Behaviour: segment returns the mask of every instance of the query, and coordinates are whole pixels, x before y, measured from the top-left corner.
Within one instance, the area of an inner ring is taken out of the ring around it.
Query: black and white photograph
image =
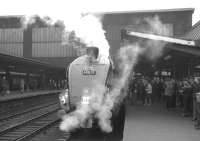
[[[0,141],[200,141],[200,0],[170,0],[166,1],[152,0],[98,0],[15,0],[0,0],[1,5],[0,12]]]

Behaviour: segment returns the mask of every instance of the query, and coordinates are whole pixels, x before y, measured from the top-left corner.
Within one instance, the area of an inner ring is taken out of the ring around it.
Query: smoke
[[[105,37],[105,31],[104,31],[102,26],[101,21],[103,17],[104,16],[99,15],[97,16],[90,14],[86,14],[88,15],[83,15],[80,19],[76,25],[74,25],[74,29],[77,37],[79,37],[83,43],[84,42],[87,46],[95,46],[99,48],[99,51],[101,55],[108,57],[109,55],[109,45]]]
[[[94,46],[99,47],[99,51],[101,55],[109,57],[109,45],[104,35],[106,33],[105,32],[102,27],[101,21],[104,17],[102,15],[84,14],[79,13],[75,13],[74,15],[73,13],[73,18],[66,18],[62,21],[60,20],[51,19],[51,18],[47,16],[41,17],[39,15],[29,16],[22,18],[22,25],[24,29],[42,27],[59,27],[63,28],[63,43],[65,44],[69,43],[69,38],[68,38],[70,34],[74,34],[74,40],[80,44],[88,46]],[[73,47],[77,48],[76,46]]]
[[[133,25],[127,26],[126,28],[130,30],[138,32],[151,34],[165,36],[170,36],[173,34],[172,31],[172,25],[168,24],[163,24],[159,17],[160,16],[155,15],[154,17],[148,17],[141,19],[133,19]],[[139,38],[141,39],[137,39],[137,41],[144,50],[143,53],[146,58],[151,60],[155,60],[161,56],[162,56],[163,50],[166,44],[166,42],[160,41],[151,40],[143,39]]]
[[[98,119],[98,123],[102,130],[106,132],[111,132],[112,130],[111,122],[110,119],[112,115],[111,112],[112,108],[111,110],[110,102],[108,102],[108,98],[105,98],[104,95],[107,90],[106,90],[105,86],[101,85],[100,85],[97,83],[96,87],[91,90],[85,89],[82,97],[86,97],[90,98],[88,100],[90,101],[82,101],[78,106],[77,104],[77,109],[73,112],[69,114],[63,116],[62,119],[63,120],[61,124],[60,125],[60,129],[68,132],[73,130],[77,128],[83,127],[83,128],[87,127],[88,123],[90,123],[93,119],[94,117]],[[106,99],[106,101],[103,100]],[[89,91],[89,95],[88,93]]]
[[[116,78],[114,78],[111,84],[113,88],[112,89],[106,96],[103,104],[100,110],[100,114],[98,117],[100,120],[99,124],[102,130],[107,132],[111,132],[112,130],[111,122],[112,110],[117,115],[119,111],[120,105],[126,96],[127,94],[128,79],[131,73],[131,71],[133,67],[137,61],[137,58],[140,53],[140,50],[138,45],[136,44],[131,44],[133,45],[128,45],[121,48],[118,54],[119,56],[120,65],[119,68],[121,72],[120,76]]]
[[[119,73],[118,76],[113,79],[112,86],[113,88],[109,93],[105,100],[105,104],[108,111],[114,109],[113,111],[117,110],[118,109],[120,104],[124,99],[126,97],[130,79],[133,74],[134,67],[136,64],[140,55],[142,56],[146,56],[149,60],[154,60],[161,56],[165,45],[165,43],[160,41],[154,40],[135,40],[137,41],[128,42],[123,45],[119,50],[117,55],[118,69]],[[162,35],[167,36],[171,35],[171,31],[167,28],[167,26],[161,22],[158,16],[156,16],[152,18],[145,18],[140,20],[134,29],[136,29],[146,33]],[[110,120],[106,114],[108,114],[109,113],[105,113],[103,117],[105,121],[106,120],[108,121]],[[110,125],[109,121],[107,124]],[[140,23],[145,23],[144,25]]]
[[[112,111],[113,111],[117,110],[118,106],[125,97],[126,95],[126,91],[122,92],[122,89],[126,86],[128,77],[130,75],[132,68],[137,61],[137,56],[139,55],[140,51],[139,46],[136,44],[132,45],[128,45],[120,49],[119,53],[120,69],[122,73],[118,78],[113,79],[112,84],[113,89],[109,92],[105,86],[101,85],[97,82],[96,83],[96,87],[95,87],[91,90],[86,89],[88,90],[83,91],[83,97],[88,96],[89,96],[89,104],[80,103],[80,105],[78,105],[76,110],[69,115],[63,116],[63,120],[60,126],[60,129],[68,132],[73,130],[76,128],[85,127],[87,121],[92,120],[94,116],[98,121],[99,127],[100,127],[102,131],[110,133],[113,129],[111,123]]]
[[[62,22],[58,20],[53,20],[48,17],[41,17],[37,15],[33,16],[27,16],[23,21],[23,27],[26,29],[30,28],[51,27],[56,26],[65,28],[65,32],[63,34],[64,39],[67,35],[67,33],[71,32],[71,37],[74,38],[87,46],[95,46],[99,48],[99,52],[100,56],[109,57],[109,45],[105,37],[105,32],[102,27],[101,21],[103,17],[100,15],[84,14],[73,13],[73,18],[65,18]],[[111,122],[110,120],[112,115],[111,111],[113,106],[113,100],[107,94],[107,97],[103,96],[108,92],[106,88],[97,82],[95,87],[91,90],[86,88],[85,89],[82,94],[82,98],[85,98],[85,103],[83,101],[76,105],[76,110],[70,113],[71,114],[62,115],[62,121],[60,125],[60,129],[65,131],[69,131],[74,130],[81,127],[87,127],[88,124],[92,123],[93,118],[95,117],[98,119],[98,123],[102,130],[106,132],[111,132],[112,130]],[[89,101],[89,104],[86,102]]]
[[[145,19],[150,26],[151,27],[150,34],[155,34],[165,36],[169,36],[171,35],[171,31],[168,29],[167,25],[163,24],[160,20],[158,16],[156,16],[151,19],[152,18],[147,18]],[[147,44],[146,46],[148,47],[146,53],[147,57],[151,59],[151,60],[156,59],[161,56],[162,56],[163,50],[166,44],[166,42],[158,41],[148,40],[146,44]]]
[[[102,85],[97,82],[94,88],[90,89],[85,89],[82,96],[89,100],[87,104],[81,103],[77,105],[77,109],[71,113],[63,116],[62,121],[60,125],[60,129],[67,132],[77,129],[75,128],[86,127],[94,118],[98,119],[98,124],[102,131],[107,132],[111,132],[112,130],[111,120],[112,114],[119,110],[119,105],[124,99],[127,95],[127,91],[129,83],[130,76],[132,75],[133,69],[137,62],[139,56],[141,55],[153,60],[158,58],[162,53],[165,44],[159,41],[138,39],[135,41],[133,41],[122,46],[119,50],[117,56],[118,67],[119,74],[113,78],[111,82],[112,88],[110,91]],[[80,22],[82,26],[79,26],[77,34],[86,44],[91,45],[98,45],[99,49],[100,49],[102,54],[108,56],[109,52],[109,48],[108,43],[105,38],[100,19],[96,19],[92,16],[83,17],[83,21]],[[140,20],[135,24],[133,29],[139,30],[141,32],[163,35],[169,35],[168,31],[162,23],[157,16],[152,18],[145,18]],[[144,22],[146,24],[140,24]]]
[[[142,53],[142,51],[139,45],[140,44],[128,44],[130,45],[126,45],[122,47],[121,47],[118,53],[118,58],[117,58],[119,63],[118,66],[118,71],[120,72],[118,77],[114,80],[113,84],[112,84],[114,89],[110,92],[112,98],[111,102],[112,101],[119,102],[117,101],[121,99],[122,101],[123,99],[126,95],[126,86],[128,86],[128,79],[131,74],[132,71],[135,64],[136,64],[138,56]],[[121,90],[124,89],[124,92]],[[115,99],[119,99],[117,100]]]

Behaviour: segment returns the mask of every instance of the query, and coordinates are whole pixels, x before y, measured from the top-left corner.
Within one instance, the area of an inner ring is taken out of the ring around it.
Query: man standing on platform
[[[172,100],[173,97],[172,97],[174,93],[174,81],[168,77],[167,79],[166,77],[166,80],[164,84],[165,90],[164,94],[166,99],[166,107],[168,111],[171,107],[172,109],[172,102],[173,98]]]
[[[188,80],[186,78],[183,82],[183,116],[185,117],[190,115],[191,113],[190,108],[191,104],[190,106],[190,101],[192,97],[192,87]]]
[[[23,93],[24,91],[25,83],[24,79],[21,79],[20,82],[20,92]]]

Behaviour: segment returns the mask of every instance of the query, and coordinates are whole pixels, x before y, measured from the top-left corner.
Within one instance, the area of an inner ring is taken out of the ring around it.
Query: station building
[[[76,57],[76,52],[72,47],[68,45],[63,43],[63,28],[59,27],[41,27],[31,28],[23,27],[23,16],[2,16],[4,17],[0,17],[0,52],[9,55],[34,59],[44,62],[50,63],[56,66],[62,67],[66,67],[66,65]]]
[[[121,42],[122,40],[121,33],[123,29],[131,25],[134,29],[134,25],[136,25],[138,20],[140,19],[149,18],[153,18],[154,16],[158,16],[161,22],[167,26],[167,27],[170,31],[170,36],[173,37],[180,37],[187,33],[191,28],[192,26],[192,15],[194,11],[194,9],[190,8],[185,8],[181,9],[177,9],[159,10],[137,11],[132,11],[118,12],[104,13],[104,17],[103,24],[107,34],[106,35],[107,38],[111,47],[111,51],[110,49],[111,54],[115,54],[116,50],[120,48]]]
[[[173,9],[157,10],[135,11],[114,12],[108,13],[104,13],[104,17],[103,22],[104,28],[106,31],[106,36],[111,47],[110,51],[111,57],[115,60],[117,52],[125,40],[130,40],[130,37],[126,36],[123,32],[127,27],[131,27],[133,31],[144,32],[138,30],[138,21],[147,18],[153,19],[157,16],[162,24],[166,27],[169,32],[167,36],[174,38],[189,40],[195,40],[192,38],[187,38],[187,34],[191,34],[192,24],[192,16],[194,12],[194,8],[183,8],[179,9]],[[164,50],[161,58],[155,61],[152,67],[152,62],[148,63],[148,60],[142,61],[140,63],[136,68],[138,68],[138,71],[148,74],[152,74],[159,71],[160,74],[164,72],[168,75],[172,75],[176,77],[183,77],[194,74],[193,67],[194,69],[194,65],[191,65],[192,60],[197,59],[195,54],[195,58],[191,56],[200,51],[191,51],[191,47],[182,46],[182,45],[166,43],[166,47],[167,46]],[[140,40],[138,37],[134,40]],[[147,70],[150,72],[145,72]],[[144,23],[139,23],[142,24]]]
[[[63,29],[60,27],[35,27],[31,29],[23,28],[21,22],[24,16],[4,16],[0,18],[0,52],[5,54],[28,58],[38,60],[44,62],[50,63],[52,65],[66,68],[66,67],[71,61],[77,57],[77,53],[71,45],[67,44],[63,44]],[[123,34],[124,29],[131,26],[133,28],[137,26],[138,19],[148,18],[152,18],[158,16],[161,22],[169,29],[171,37],[188,39],[189,40],[194,40],[186,37],[190,36],[188,35],[192,28],[192,17],[194,10],[193,8],[181,8],[179,9],[151,10],[141,11],[133,11],[98,13],[104,15],[103,22],[103,27],[107,34],[105,34],[110,46],[110,54],[113,60],[115,60],[116,54],[122,43],[124,39]],[[160,70],[164,69],[168,70],[172,72],[179,71],[178,68],[184,68],[184,70],[188,70],[184,74],[184,75],[191,73],[191,55],[187,55],[190,51],[190,47],[188,50],[180,51],[180,49],[177,51],[166,51],[163,58],[160,60],[163,60],[156,64],[160,66]],[[190,62],[186,61],[184,66],[177,66],[180,62],[180,57],[182,57],[187,61],[189,57]],[[171,60],[163,61],[169,55],[173,56]],[[175,65],[177,69],[173,69]]]

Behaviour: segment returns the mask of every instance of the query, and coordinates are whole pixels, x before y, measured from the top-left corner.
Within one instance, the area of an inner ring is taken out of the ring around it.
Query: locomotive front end
[[[70,102],[69,95],[69,91],[70,90],[66,89],[61,93],[59,95],[59,100],[61,108],[63,111],[64,112],[66,113],[70,111]]]

